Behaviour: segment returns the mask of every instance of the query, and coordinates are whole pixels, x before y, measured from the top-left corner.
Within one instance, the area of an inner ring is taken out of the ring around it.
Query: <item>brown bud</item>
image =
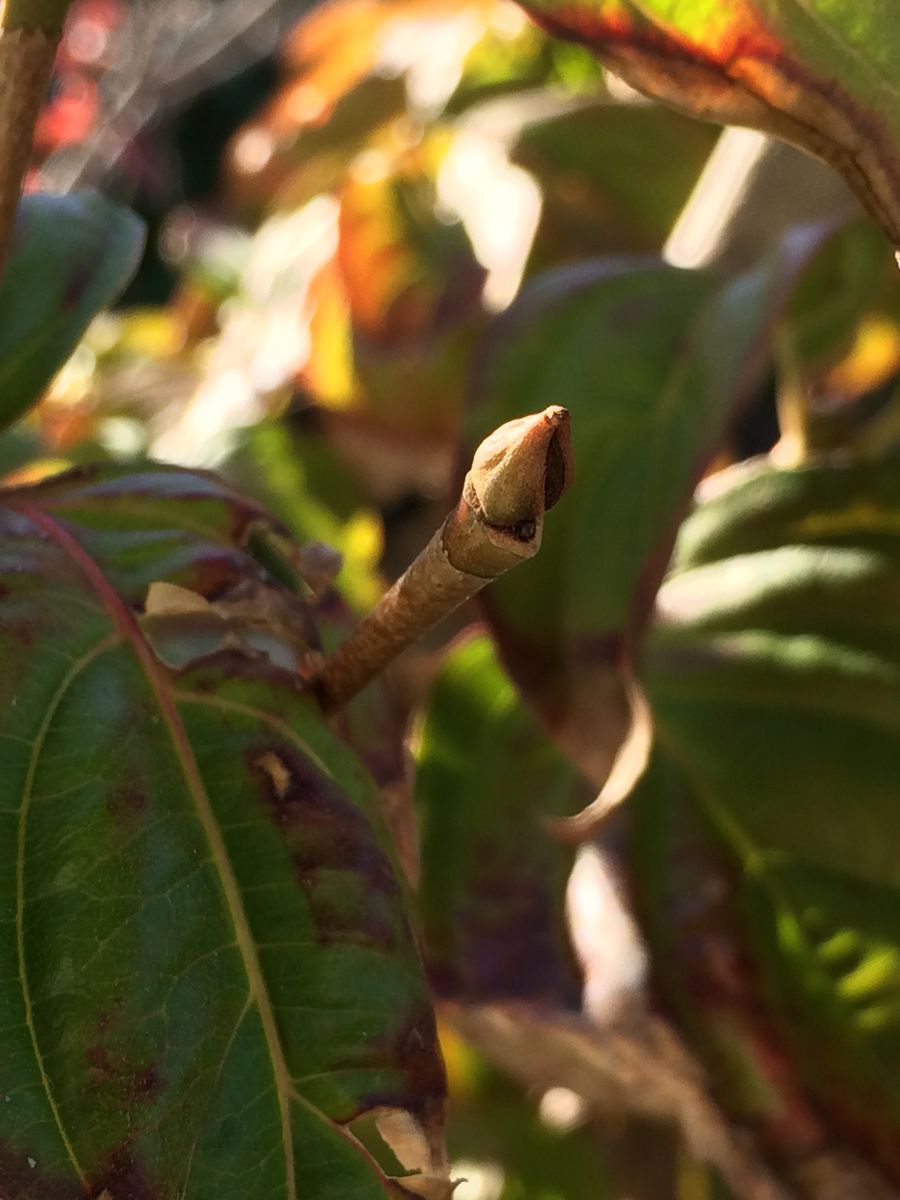
[[[481,443],[475,453],[468,478],[473,496],[488,524],[508,528],[530,522],[540,525],[545,511],[554,505],[570,483],[573,472],[573,461],[569,412],[560,406],[551,406],[542,412],[505,423]]]
[[[516,564],[532,557],[540,547],[545,510],[557,502],[572,478],[573,464],[569,415],[566,409],[554,405],[541,413],[507,422],[477,447],[459,502],[424,550],[343,645],[326,659],[313,685],[325,710],[346,702],[404,648],[489,582]]]

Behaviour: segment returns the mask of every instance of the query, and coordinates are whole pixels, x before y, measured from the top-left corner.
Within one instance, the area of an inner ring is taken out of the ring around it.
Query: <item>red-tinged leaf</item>
[[[900,55],[900,29],[893,0],[835,4],[827,0],[570,0],[525,0],[525,7],[550,32],[588,45],[602,60],[636,88],[703,119],[757,127],[791,141],[829,161],[846,178],[892,241],[900,245],[900,99],[894,78]]]
[[[399,882],[371,783],[350,752],[327,731],[292,662],[307,637],[300,597],[277,580],[296,576],[298,556],[281,528],[252,503],[210,476],[150,467],[143,473],[85,471],[3,495],[0,528],[0,980],[0,1189],[9,1200],[201,1200],[228,1200],[449,1195],[440,1140],[443,1074],[432,1014]],[[406,1183],[391,1180],[344,1127],[372,1109],[406,1111],[416,1136],[401,1147],[407,1163],[426,1172]],[[221,643],[197,658],[197,646],[219,622]]]
[[[58,520],[78,528],[80,541],[88,553],[102,561],[109,581],[129,607],[141,609],[151,583],[164,579],[213,600],[251,581],[279,581],[292,591],[302,591],[298,552],[284,526],[272,519],[258,503],[212,474],[151,463],[140,469],[111,466],[86,466],[49,479],[27,493],[33,503]]]

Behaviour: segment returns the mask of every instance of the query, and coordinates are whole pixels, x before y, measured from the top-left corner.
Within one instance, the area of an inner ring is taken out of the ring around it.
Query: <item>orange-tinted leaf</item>
[[[374,164],[372,171],[351,173],[341,191],[338,260],[346,288],[354,328],[368,339],[390,348],[432,334],[478,306],[484,275],[461,225],[444,223],[436,216],[436,197],[428,158],[436,157],[427,150],[401,158],[399,169],[391,171],[389,160]]]
[[[825,0],[619,0],[526,0],[526,7],[547,30],[590,46],[607,64],[640,90],[702,118],[757,127],[793,142],[827,160],[842,173],[891,239],[900,244],[900,99],[896,84],[896,65],[900,51],[900,27],[894,0],[847,0],[838,4]]]
[[[376,151],[349,175],[342,189],[337,253],[319,274],[311,289],[311,349],[300,381],[329,413],[329,434],[381,496],[424,483],[431,490],[447,478],[474,341],[484,323],[481,295],[484,273],[461,224],[448,224],[438,213],[434,177],[446,139],[440,134],[411,149]]]

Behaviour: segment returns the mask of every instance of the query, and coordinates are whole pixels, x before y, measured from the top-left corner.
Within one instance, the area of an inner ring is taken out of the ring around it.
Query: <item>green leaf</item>
[[[344,1127],[371,1109],[404,1109],[422,1132],[421,1166],[439,1168],[443,1073],[429,998],[371,782],[348,750],[325,728],[294,667],[313,638],[300,597],[277,580],[296,576],[297,555],[285,532],[252,502],[208,475],[149,466],[144,472],[77,471],[32,489],[4,492],[0,533],[0,981],[0,1178],[9,1200],[81,1200],[83,1196],[164,1200],[279,1200],[411,1195],[387,1177]],[[147,587],[162,580],[180,603],[142,613]],[[449,1193],[439,1173],[415,1186],[434,1198]],[[218,644],[199,659],[193,652],[219,625]]]
[[[144,241],[143,224],[134,214],[91,192],[60,196],[32,194],[25,197],[20,206],[9,259],[0,284],[0,429],[18,419],[31,407],[76,346],[93,317],[116,298],[135,270]]]
[[[900,481],[894,462],[871,466],[813,466],[786,472],[759,465],[734,471],[684,527],[675,572],[662,588],[644,674],[660,744],[660,759],[638,791],[640,878],[669,997],[735,1075],[743,1075],[741,1107],[762,1113],[785,1144],[820,1121],[810,1104],[827,1114],[842,1134],[900,1179],[900,1082],[894,1067],[900,1056],[900,814],[896,793],[897,744],[900,733]]]
[[[623,1146],[629,1135],[635,1140],[633,1127],[611,1134],[607,1128],[599,1138],[591,1124],[562,1129],[553,1127],[537,1112],[536,1095],[529,1095],[490,1066],[465,1043],[451,1035],[446,1038],[452,1057],[465,1064],[467,1075],[453,1101],[447,1137],[453,1159],[471,1181],[472,1167],[498,1182],[497,1200],[525,1200],[534,1196],[546,1200],[609,1200],[630,1194],[628,1164],[616,1162],[617,1157],[624,1159]],[[657,1170],[657,1180],[664,1186],[672,1183],[664,1169]],[[644,1163],[647,1155],[645,1138]]]
[[[469,1001],[512,999],[574,1002],[578,993],[564,927],[563,893],[573,854],[552,838],[544,818],[572,814],[586,799],[584,783],[522,704],[498,662],[490,639],[479,635],[455,646],[445,659],[429,701],[419,739],[416,796],[422,820],[422,881],[420,895],[431,971],[442,991]]]
[[[357,612],[365,612],[375,603],[384,589],[376,570],[384,539],[379,516],[368,506],[358,479],[323,436],[306,429],[293,436],[287,423],[271,421],[246,429],[237,455],[226,465],[229,474],[253,483],[257,492],[263,495],[272,511],[288,526],[300,542],[322,542],[342,555],[341,569],[335,579],[343,595]]]
[[[666,562],[678,519],[694,485],[766,355],[774,321],[821,234],[805,230],[752,272],[720,285],[702,273],[679,270],[651,260],[611,258],[545,274],[496,322],[485,351],[468,426],[469,441],[473,445],[505,419],[558,402],[570,409],[577,467],[575,481],[548,523],[540,555],[488,589],[485,607],[507,665],[551,729],[599,786],[620,744],[627,718],[619,671],[629,639],[650,606]]]
[[[537,178],[542,190],[541,216],[528,269],[548,267],[564,261],[574,261],[593,254],[660,251],[692,189],[714,144],[716,131],[658,106],[618,104],[604,98],[569,106],[527,126],[513,148],[511,158]],[[662,155],[666,161],[666,170],[658,169]]]
[[[563,4],[558,0],[525,0],[525,6],[548,31],[590,46],[604,62],[639,90],[705,119],[757,127],[795,143],[827,160],[846,178],[895,245],[900,243],[900,99],[895,78],[900,49],[900,26],[893,0],[746,0],[725,4],[717,0],[584,0]]]

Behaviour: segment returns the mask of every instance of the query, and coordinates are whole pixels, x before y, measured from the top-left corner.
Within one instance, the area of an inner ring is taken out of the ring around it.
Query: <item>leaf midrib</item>
[[[294,1094],[272,1005],[238,884],[195,757],[162,668],[143,638],[133,617],[100,569],[66,528],[32,505],[22,505],[20,511],[46,533],[76,565],[89,582],[127,644],[131,646],[146,677],[177,754],[220,883],[248,980],[250,991],[258,1009],[275,1081],[280,1113],[285,1157],[286,1187],[285,1200],[298,1200],[289,1102]]]

